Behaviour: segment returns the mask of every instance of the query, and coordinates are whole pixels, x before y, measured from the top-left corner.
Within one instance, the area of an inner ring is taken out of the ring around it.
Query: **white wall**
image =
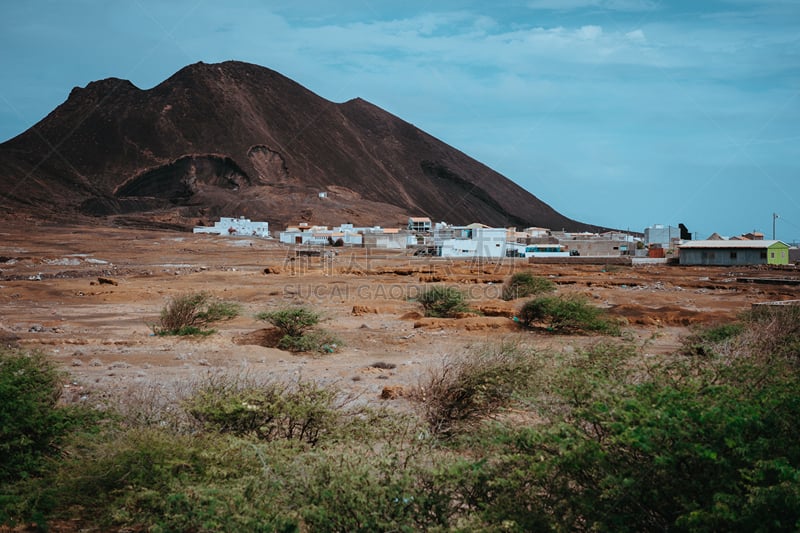
[[[237,218],[227,217],[223,217],[215,223],[213,227],[195,227],[192,233],[216,234],[226,236],[253,236],[267,238],[270,236],[268,227],[268,222],[255,222],[243,217]],[[234,229],[233,233],[229,230]]]

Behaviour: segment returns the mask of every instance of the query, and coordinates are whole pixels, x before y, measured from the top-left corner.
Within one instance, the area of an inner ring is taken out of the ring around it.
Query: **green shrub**
[[[412,398],[418,402],[431,432],[440,436],[448,436],[496,414],[513,403],[516,396],[529,387],[537,366],[534,359],[512,344],[502,344],[496,348],[487,347],[481,350],[475,350],[461,357],[445,359],[440,367],[431,369],[412,393]]]
[[[464,301],[463,293],[454,287],[442,286],[434,286],[425,289],[418,298],[419,303],[423,306],[425,316],[430,317],[451,318],[460,313],[468,312],[469,308]]]
[[[239,314],[240,309],[237,304],[216,300],[209,294],[205,292],[199,292],[180,295],[172,298],[162,310],[158,323],[150,326],[156,335],[200,335],[213,333],[207,326],[217,322],[234,318]]]
[[[158,428],[137,428],[131,430],[107,433],[105,437],[84,444],[80,456],[68,461],[50,491],[50,496],[60,502],[55,514],[68,520],[76,512],[81,519],[94,527],[87,530],[112,531],[123,530],[154,531],[297,531],[297,520],[290,517],[286,505],[278,508],[272,503],[280,501],[281,489],[264,474],[264,462],[270,453],[247,442],[216,434],[177,434]]]
[[[536,276],[529,272],[520,272],[512,275],[511,277],[504,285],[502,293],[502,299],[507,301],[554,291],[556,290],[556,285],[550,280],[544,277]]]
[[[309,352],[332,353],[341,345],[341,341],[329,332],[322,330],[313,330],[321,319],[319,314],[305,307],[297,307],[259,313],[256,318],[269,322],[279,330],[281,337],[276,347],[286,350],[297,352]]]
[[[578,296],[571,296],[567,297],[541,297],[526,302],[522,307],[518,315],[519,323],[526,327],[531,328],[538,324],[542,324],[547,330],[557,333],[584,332],[592,332],[616,335],[620,333],[619,325],[606,317],[602,310],[589,304],[586,298]]]
[[[333,405],[336,394],[332,389],[322,388],[311,382],[298,382],[292,387],[275,383],[258,385],[227,378],[219,378],[210,381],[193,394],[185,403],[185,408],[194,421],[204,430],[243,436],[252,436],[261,440],[271,441],[278,439],[295,440],[315,445],[321,436],[332,429],[338,417]]]
[[[386,443],[379,452],[350,444],[343,449],[320,450],[302,457],[302,463],[297,464],[290,477],[293,488],[293,495],[304,523],[310,531],[372,532],[377,531],[448,531],[456,516],[464,511],[454,504],[457,489],[452,478],[437,477],[431,467],[413,453]],[[427,460],[443,461],[441,457],[432,458],[430,453],[425,453]]]
[[[258,319],[267,321],[279,329],[282,335],[292,337],[299,337],[317,325],[320,321],[320,315],[317,313],[305,307],[297,307],[295,308],[283,309],[276,311],[259,313],[257,316]]]
[[[278,343],[278,347],[287,351],[304,352],[335,353],[342,344],[342,341],[330,332],[323,330],[318,330],[305,333],[299,337],[293,337],[286,335],[281,338]]]
[[[87,421],[88,413],[75,408],[57,405],[62,391],[62,376],[54,363],[41,353],[0,349],[0,484],[41,474],[47,457],[58,456],[61,452],[61,444],[68,432]]]

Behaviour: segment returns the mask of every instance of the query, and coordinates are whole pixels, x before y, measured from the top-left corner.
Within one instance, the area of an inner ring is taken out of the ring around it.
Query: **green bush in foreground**
[[[54,486],[46,488],[47,496],[59,502],[58,516],[68,520],[75,513],[101,531],[133,530],[138,531],[298,531],[297,522],[280,499],[280,488],[264,474],[264,458],[269,452],[248,441],[215,434],[179,434],[156,428],[134,428],[108,434],[102,438],[84,444],[81,457],[68,460],[63,466]]]
[[[441,475],[437,468],[430,465],[431,460],[445,465],[450,461],[425,449],[424,459],[413,450],[398,449],[394,443],[385,443],[381,452],[349,445],[346,449],[317,450],[304,456],[294,469],[297,475],[292,484],[302,520],[308,531],[370,532],[377,531],[411,532],[416,531],[450,531],[455,518],[464,511],[454,504],[458,493],[457,479],[453,476]]]
[[[516,299],[555,291],[557,286],[549,279],[539,276],[535,276],[529,272],[520,272],[512,275],[510,279],[504,284],[502,294],[502,299],[507,301]]]
[[[484,519],[489,522],[510,521],[516,530],[605,531],[796,531],[800,524],[800,429],[795,422],[800,416],[800,381],[796,376],[786,377],[784,366],[759,375],[760,382],[753,382],[744,360],[726,368],[705,362],[698,368],[697,361],[651,369],[646,376],[620,383],[618,373],[594,370],[591,359],[584,359],[572,375],[586,375],[586,386],[581,385],[577,395],[572,381],[565,380],[556,391],[561,404],[545,426],[507,429],[505,453],[481,478],[479,492],[486,495]]]
[[[460,313],[468,312],[469,308],[465,302],[463,293],[454,287],[442,286],[440,285],[427,288],[419,295],[418,300],[423,307],[425,317],[451,318]]]
[[[58,456],[61,451],[60,445],[67,433],[85,418],[86,414],[73,408],[57,406],[62,390],[62,376],[54,363],[41,353],[0,349],[0,483],[22,479],[38,475],[45,465],[47,457]]]
[[[606,317],[602,310],[589,304],[585,298],[577,296],[567,297],[541,297],[526,302],[521,309],[518,316],[520,323],[524,326],[530,328],[540,324],[548,330],[556,333],[591,332],[615,335],[620,333],[619,325]]]
[[[186,409],[190,416],[205,430],[244,436],[270,441],[278,439],[295,440],[313,445],[317,443],[320,437],[334,427],[338,418],[338,413],[334,408],[335,391],[321,387],[309,382],[298,382],[293,387],[274,383],[258,385],[229,379],[218,379],[208,383],[193,394],[186,402]]]
[[[199,292],[180,295],[172,298],[162,310],[158,323],[150,326],[156,335],[199,335],[209,334],[214,331],[208,328],[211,324],[225,320],[229,320],[238,316],[240,309],[237,304],[216,300],[209,294],[205,292]]]

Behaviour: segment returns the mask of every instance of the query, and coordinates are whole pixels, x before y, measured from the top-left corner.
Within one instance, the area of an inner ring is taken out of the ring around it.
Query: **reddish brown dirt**
[[[385,386],[413,386],[426,367],[473,345],[506,339],[543,349],[561,350],[597,342],[597,337],[557,336],[518,330],[511,317],[522,302],[504,302],[499,298],[503,281],[513,272],[526,269],[555,281],[560,294],[581,293],[627,323],[626,332],[649,353],[673,352],[690,326],[728,320],[757,302],[800,298],[799,286],[738,283],[736,277],[800,277],[796,270],[741,269],[663,266],[627,267],[596,265],[530,265],[521,259],[498,262],[454,261],[356,249],[339,249],[334,263],[322,264],[318,258],[291,260],[293,250],[272,241],[179,233],[81,227],[62,228],[40,226],[32,229],[8,227],[0,231],[0,343],[45,350],[71,374],[70,390],[81,395],[127,393],[137,387],[173,387],[221,371],[283,379],[312,379],[336,385],[377,403]],[[202,338],[156,337],[149,328],[170,296],[201,290],[242,305],[242,316],[217,326],[218,333]],[[323,325],[343,341],[337,353],[322,355],[294,354],[264,346],[274,342],[274,332],[256,316],[257,312],[305,303],[324,314]],[[482,315],[449,320],[423,318],[414,297],[432,280],[459,286]],[[375,362],[389,363],[395,368],[373,368]]]

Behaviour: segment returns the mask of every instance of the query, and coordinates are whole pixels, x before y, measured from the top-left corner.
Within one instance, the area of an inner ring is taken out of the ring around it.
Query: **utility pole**
[[[772,234],[772,240],[776,240],[776,221],[779,216],[778,214],[773,212]]]

